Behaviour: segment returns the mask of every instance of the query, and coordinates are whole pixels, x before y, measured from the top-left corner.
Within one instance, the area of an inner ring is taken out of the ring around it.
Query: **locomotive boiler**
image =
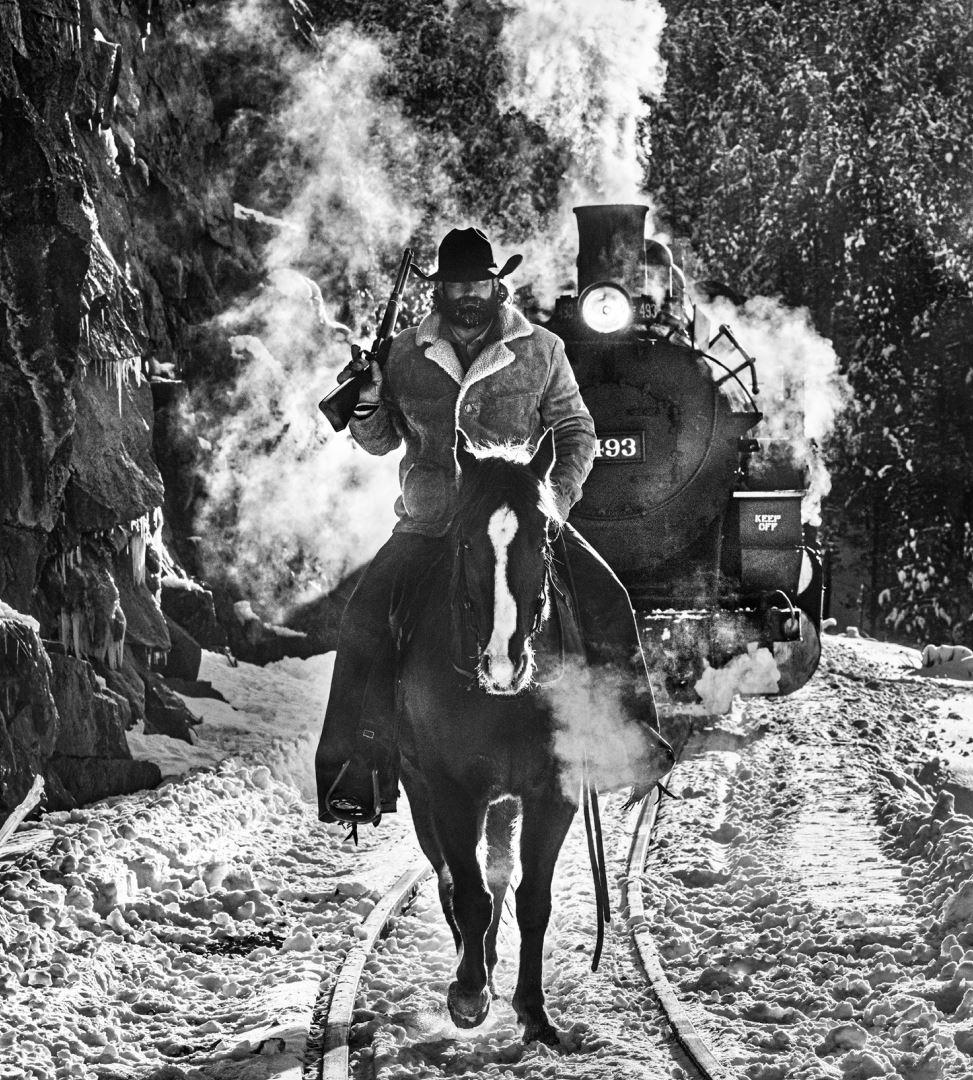
[[[802,501],[808,490],[808,473],[797,446],[762,436],[757,364],[725,325],[712,332],[705,316],[690,302],[681,271],[667,246],[644,237],[647,206],[619,204],[576,207],[579,234],[577,295],[560,296],[548,326],[562,338],[596,429],[599,455],[570,521],[607,560],[629,590],[656,678],[674,701],[696,700],[694,689],[706,666],[719,669],[770,654],[772,675],[755,692],[789,693],[807,682],[818,664],[824,596],[824,559],[813,527],[802,523]]]

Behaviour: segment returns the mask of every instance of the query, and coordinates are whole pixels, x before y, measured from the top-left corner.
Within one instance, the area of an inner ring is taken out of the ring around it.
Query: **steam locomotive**
[[[745,352],[727,325],[713,334],[703,313],[689,303],[683,275],[666,245],[645,238],[646,205],[616,204],[576,207],[579,241],[577,295],[559,296],[548,327],[562,338],[596,429],[599,455],[570,521],[608,561],[630,592],[647,652],[657,665],[655,675],[673,701],[696,701],[694,689],[706,666],[717,669],[768,649],[776,666],[776,678],[754,692],[789,694],[811,678],[820,657],[820,631],[825,599],[825,557],[813,526],[802,524],[802,501],[808,490],[808,470],[798,448],[785,440],[762,438],[756,360]]]

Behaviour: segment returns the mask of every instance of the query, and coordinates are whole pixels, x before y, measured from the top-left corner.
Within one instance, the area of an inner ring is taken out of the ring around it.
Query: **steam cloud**
[[[267,283],[255,299],[226,313],[220,321],[240,365],[238,378],[215,418],[212,459],[207,468],[207,501],[199,531],[220,538],[212,551],[269,618],[280,619],[294,603],[331,589],[346,574],[370,558],[391,531],[397,485],[397,454],[375,459],[356,446],[347,433],[334,433],[316,406],[348,359],[348,331],[335,316],[339,303],[355,302],[355,283],[387,253],[405,246],[421,215],[402,195],[416,150],[415,136],[391,103],[373,91],[386,66],[378,44],[342,28],[329,36],[315,55],[282,50],[279,63],[288,76],[288,97],[277,119],[281,163],[286,162],[292,196],[286,208],[270,218],[251,208],[237,207],[237,215],[277,224],[263,252]],[[236,5],[227,14],[232,32],[263,35],[268,21],[259,2]],[[373,314],[362,305],[348,321],[363,322]],[[433,173],[425,178],[433,188],[446,185]],[[325,298],[316,276],[336,295]]]
[[[548,135],[568,148],[571,165],[562,185],[559,209],[552,229],[526,238],[522,244],[535,295],[545,308],[551,308],[558,292],[573,291],[577,238],[572,206],[604,202],[646,202],[643,171],[648,151],[640,138],[639,126],[649,111],[643,97],[658,97],[664,84],[665,67],[658,50],[666,13],[656,0],[605,0],[596,4],[581,0],[512,0],[501,38],[507,61],[506,105],[519,111],[544,128]]]
[[[577,803],[585,762],[593,783],[602,791],[616,791],[635,783],[650,783],[658,778],[639,776],[637,765],[644,760],[648,746],[641,732],[632,724],[624,721],[623,691],[624,685],[622,676],[607,669],[589,667],[579,662],[573,665],[566,663],[565,671],[559,679],[541,691],[556,718],[555,753],[561,763],[561,785],[564,796]]]
[[[822,445],[833,429],[837,416],[851,401],[851,388],[839,369],[838,358],[830,342],[815,331],[806,309],[787,309],[776,299],[757,296],[739,307],[722,298],[709,305],[701,305],[714,327],[727,322],[742,346],[756,361],[760,390],[757,403],[764,415],[758,434],[774,439],[789,440],[796,460],[807,465],[811,484],[802,506],[803,521],[815,525],[820,525],[821,500],[830,492],[831,480],[821,454]]]
[[[734,657],[721,668],[714,668],[705,663],[703,674],[693,686],[708,714],[724,714],[730,711],[735,694],[773,694],[778,691],[779,671],[770,649],[758,647],[757,643],[749,643],[746,652]]]
[[[624,202],[639,198],[643,185],[643,164],[639,159],[638,123],[648,112],[641,95],[659,96],[666,71],[659,55],[659,43],[666,14],[656,1],[606,0],[595,5],[586,0],[513,0],[501,39],[508,64],[507,104],[543,126],[551,136],[569,146],[572,164],[562,195],[576,202],[591,201]]]

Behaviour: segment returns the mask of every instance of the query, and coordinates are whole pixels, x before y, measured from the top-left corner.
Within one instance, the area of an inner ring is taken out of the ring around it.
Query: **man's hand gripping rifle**
[[[329,392],[319,403],[319,407],[337,432],[344,429],[353,415],[364,388],[374,381],[371,364],[375,363],[379,367],[385,364],[399,312],[401,297],[410,271],[413,267],[414,251],[410,248],[406,248],[399,266],[394,286],[376,336],[369,351],[355,344],[351,344],[352,360],[338,375],[339,385]]]

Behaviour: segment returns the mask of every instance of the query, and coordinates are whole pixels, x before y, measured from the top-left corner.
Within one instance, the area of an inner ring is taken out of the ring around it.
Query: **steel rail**
[[[720,1063],[698,1032],[663,969],[646,914],[642,888],[642,878],[661,799],[661,788],[657,785],[643,800],[629,852],[622,888],[622,902],[627,914],[627,924],[643,970],[677,1041],[704,1080],[735,1080],[735,1074]],[[661,783],[668,786],[672,773],[663,777]]]
[[[416,865],[405,871],[366,917],[357,929],[358,940],[352,945],[344,959],[332,986],[327,1008],[319,1068],[316,1075],[322,1080],[347,1080],[349,1061],[348,1039],[354,1006],[363,969],[371,950],[391,919],[410,903],[422,882],[433,873],[429,865]]]
[[[642,878],[655,825],[661,795],[658,786],[643,799],[629,851],[621,892],[622,904],[627,916],[627,924],[642,968],[676,1039],[692,1065],[705,1080],[737,1080],[736,1075],[720,1063],[698,1032],[665,974],[651,931],[642,890]],[[349,1037],[354,1007],[364,966],[376,942],[392,919],[412,901],[423,881],[433,874],[429,865],[417,865],[405,871],[359,925],[356,940],[342,962],[329,995],[315,1076],[320,1080],[349,1080]],[[661,779],[667,786],[671,773]]]

